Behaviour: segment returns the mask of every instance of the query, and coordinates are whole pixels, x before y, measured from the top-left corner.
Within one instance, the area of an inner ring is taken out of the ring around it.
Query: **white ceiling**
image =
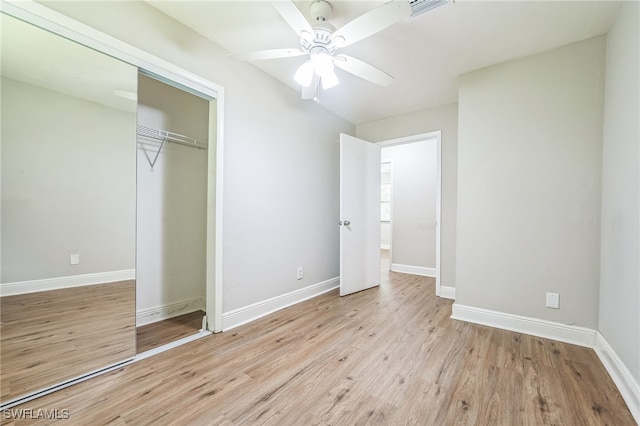
[[[342,70],[337,70],[341,85],[320,94],[320,103],[329,110],[355,124],[450,103],[457,101],[458,75],[508,60],[529,55],[606,33],[614,22],[621,3],[612,1],[474,1],[450,3],[413,18],[408,18],[381,32],[340,51],[372,64],[395,77],[395,81],[387,88],[380,87],[351,75]],[[150,4],[208,38],[233,54],[272,48],[298,47],[298,37],[268,1],[162,1],[149,0]],[[257,61],[254,65],[299,92],[301,88],[292,80],[295,69],[307,59],[303,57]],[[334,11],[329,22],[337,28],[364,13],[380,5],[386,1],[330,1]],[[295,0],[296,7],[310,19],[308,11],[311,0]]]
[[[4,14],[0,14],[1,42],[1,76],[94,102],[125,111],[136,113],[136,104],[137,68],[99,53],[89,48]]]

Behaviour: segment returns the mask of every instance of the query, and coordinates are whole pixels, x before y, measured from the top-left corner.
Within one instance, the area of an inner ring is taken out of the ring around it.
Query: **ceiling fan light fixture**
[[[300,66],[296,72],[294,76],[294,80],[299,84],[304,87],[308,87],[310,86],[314,76],[315,69],[314,64],[310,61],[312,60],[308,60]]]
[[[334,67],[333,58],[328,53],[324,52],[318,53],[311,53],[311,61],[318,75],[324,78],[327,75],[334,72]]]
[[[323,90],[327,90],[338,85],[339,81],[335,71],[332,70],[332,71],[326,74],[321,77],[321,81]]]
[[[294,80],[302,86],[302,99],[318,99],[319,91],[328,89],[340,83],[335,72],[335,66],[362,79],[386,87],[393,81],[393,77],[373,66],[367,63],[344,54],[338,54],[338,50],[371,36],[409,17],[418,6],[423,7],[456,0],[392,0],[367,12],[348,22],[337,29],[327,21],[331,17],[332,5],[326,0],[308,0],[309,12],[315,22],[312,26],[293,0],[280,0],[272,2],[274,8],[299,37],[300,48],[270,49],[238,55],[245,60],[261,60],[309,55],[309,60],[299,66],[294,75]]]

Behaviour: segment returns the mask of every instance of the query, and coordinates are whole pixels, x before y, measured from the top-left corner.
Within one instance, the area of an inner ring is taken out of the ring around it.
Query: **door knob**
[[[346,220],[343,222],[344,227],[345,226],[349,226],[350,225],[350,221]]]

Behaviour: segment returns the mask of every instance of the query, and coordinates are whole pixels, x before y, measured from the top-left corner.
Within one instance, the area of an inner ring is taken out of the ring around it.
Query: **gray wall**
[[[639,127],[640,107],[640,59],[639,2],[625,2],[618,18],[607,38],[607,66],[604,121],[602,201],[602,239],[600,287],[600,303],[598,328],[634,377],[640,383],[640,242],[640,183],[640,131]]]
[[[356,125],[356,136],[374,142],[392,139],[441,130],[441,164],[442,170],[441,195],[442,199],[441,212],[441,286],[456,287],[456,222],[457,200],[457,155],[458,133],[458,104],[452,104],[439,107]]]
[[[135,265],[135,114],[65,94],[9,79],[2,78],[2,191],[2,283],[8,283],[133,269]],[[80,254],[79,265],[70,265],[69,254]],[[135,87],[135,69],[123,64],[124,72],[129,72]]]
[[[504,63],[464,75],[460,80],[459,105],[457,263],[456,303],[465,305],[592,328],[597,328],[600,243],[600,209],[601,161],[603,118],[605,38],[599,37],[540,54]],[[545,308],[545,295],[547,291],[560,293],[560,310]]]
[[[223,313],[339,276],[339,229],[336,225],[339,218],[339,132],[354,134],[354,126],[312,102],[302,102],[298,93],[249,64],[231,60],[222,48],[143,2],[50,2],[48,6],[223,86],[225,91],[224,257],[224,274]],[[296,280],[297,266],[304,266],[305,272],[303,280]]]
[[[436,268],[436,236],[435,232],[436,208],[436,140],[431,140],[381,148],[382,162],[392,161],[392,220],[391,263],[419,267]]]

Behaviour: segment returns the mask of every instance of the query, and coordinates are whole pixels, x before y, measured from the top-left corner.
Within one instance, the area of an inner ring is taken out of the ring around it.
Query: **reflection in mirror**
[[[206,235],[209,111],[209,101],[145,75],[141,74],[138,81],[138,130],[136,279],[136,301],[138,316],[137,342],[138,354],[197,333],[202,328],[206,293]]]
[[[6,15],[0,14],[2,34],[1,127],[0,330],[0,402],[4,404],[53,385],[73,379],[132,358],[135,354],[135,238],[136,100],[137,68]]]

